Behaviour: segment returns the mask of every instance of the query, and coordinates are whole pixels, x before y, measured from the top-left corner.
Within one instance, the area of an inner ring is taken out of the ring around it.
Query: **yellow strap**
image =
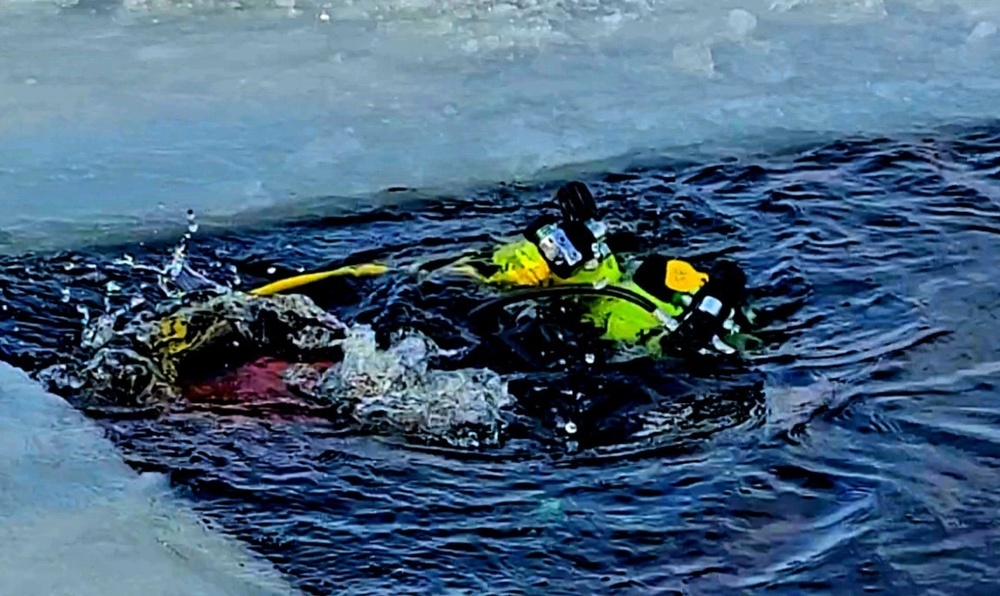
[[[276,281],[251,291],[250,294],[258,296],[269,296],[290,289],[299,287],[331,277],[342,276],[371,276],[385,273],[389,268],[383,265],[371,263],[354,266],[348,266],[328,271],[300,275]]]
[[[474,266],[462,264],[454,264],[451,266],[440,269],[443,271],[457,273],[471,277],[479,281],[486,281],[486,279]]]
[[[707,282],[709,277],[707,274],[699,272],[691,265],[685,261],[677,260],[670,260],[667,265],[665,282],[667,287],[675,291],[689,293],[694,293],[699,289]]]

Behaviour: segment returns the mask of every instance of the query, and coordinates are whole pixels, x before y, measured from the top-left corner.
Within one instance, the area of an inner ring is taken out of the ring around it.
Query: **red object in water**
[[[329,408],[295,394],[283,380],[282,375],[293,363],[272,358],[262,358],[229,371],[215,378],[203,379],[189,383],[182,390],[189,410],[205,410],[221,414],[248,416],[308,417],[321,417]],[[331,362],[307,363],[320,372],[335,364]]]

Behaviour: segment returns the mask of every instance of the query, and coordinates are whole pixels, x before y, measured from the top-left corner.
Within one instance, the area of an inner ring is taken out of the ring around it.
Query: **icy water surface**
[[[996,582],[998,454],[996,375],[999,371],[996,262],[1000,241],[1000,132],[985,126],[918,137],[868,138],[684,162],[656,160],[588,179],[608,210],[616,249],[629,254],[669,253],[705,263],[724,255],[745,266],[764,322],[762,350],[718,368],[665,362],[589,363],[569,346],[554,346],[568,364],[539,371],[498,350],[474,363],[496,371],[510,384],[513,422],[498,445],[448,448],[395,434],[354,429],[340,421],[269,411],[176,411],[158,418],[102,420],[128,461],[139,469],[160,471],[210,519],[272,561],[307,593],[674,593],[697,594],[824,591],[828,593],[986,593]],[[456,351],[471,342],[467,312],[494,294],[469,284],[421,283],[406,266],[490,247],[502,236],[512,235],[546,204],[554,186],[548,183],[486,187],[476,193],[438,197],[403,190],[383,196],[385,207],[221,235],[196,232],[188,243],[191,264],[210,278],[243,288],[301,270],[380,259],[401,270],[376,279],[327,281],[309,291],[317,302],[349,324],[369,324],[380,335],[413,328]],[[153,274],[114,261],[127,252],[138,263],[163,264],[174,246],[170,243],[4,258],[2,358],[30,371],[77,356],[82,308],[95,317],[109,301],[112,308],[158,292]],[[445,355],[429,363],[433,369],[451,366]],[[571,436],[564,431],[567,419],[579,427]]]

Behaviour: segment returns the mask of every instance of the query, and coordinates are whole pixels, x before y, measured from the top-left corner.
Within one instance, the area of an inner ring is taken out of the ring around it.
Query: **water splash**
[[[96,314],[78,304],[84,325],[79,348],[83,354],[40,371],[39,376],[52,390],[61,393],[91,413],[120,415],[123,411],[160,411],[174,407],[183,399],[184,377],[193,370],[225,369],[236,361],[272,356],[295,361],[340,360],[326,374],[304,363],[291,367],[285,376],[289,387],[315,403],[333,405],[344,422],[358,424],[365,430],[405,435],[426,442],[441,442],[462,448],[500,444],[503,408],[512,404],[505,382],[494,372],[481,368],[450,371],[430,369],[432,359],[448,355],[422,334],[405,337],[385,351],[378,347],[373,329],[365,326],[348,327],[303,295],[256,297],[216,284],[207,291],[191,293],[167,285],[183,274],[199,275],[187,264],[184,240],[172,252],[173,259],[164,268],[141,264],[126,254],[115,263],[158,275],[163,298],[155,302],[134,296],[125,305],[114,307],[111,300],[120,297],[121,287],[112,281],[105,284],[104,311]]]
[[[496,373],[487,369],[440,370],[430,368],[430,361],[441,352],[433,341],[420,334],[406,336],[386,350],[379,349],[374,332],[368,325],[350,328],[341,344],[344,352],[343,361],[318,377],[302,366],[289,375],[290,383],[314,398],[331,403],[363,426],[418,437],[427,441],[442,440],[453,447],[499,446],[503,421],[502,410],[513,403],[505,381]]]

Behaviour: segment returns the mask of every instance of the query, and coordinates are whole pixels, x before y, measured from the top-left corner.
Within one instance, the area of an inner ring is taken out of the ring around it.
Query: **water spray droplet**
[[[61,291],[62,295],[61,301],[64,303],[68,303],[70,301],[71,297],[71,293],[69,289],[64,287]]]
[[[187,212],[188,228],[187,228],[190,234],[194,234],[198,231],[199,227],[196,221],[196,217],[194,212],[191,208]]]
[[[577,426],[571,421],[565,424],[564,428],[567,434],[575,434],[577,431]]]
[[[270,267],[268,267],[267,272],[269,275],[273,275],[276,271],[276,268],[272,266]]]
[[[595,355],[588,352],[585,356],[585,361],[589,364],[593,364],[595,361]]]

